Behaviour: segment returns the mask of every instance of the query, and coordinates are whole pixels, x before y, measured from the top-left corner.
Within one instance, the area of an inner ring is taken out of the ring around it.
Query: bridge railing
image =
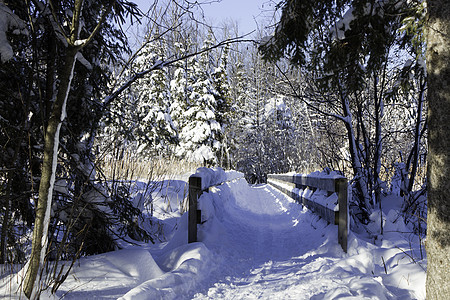
[[[194,174],[189,177],[188,202],[188,243],[198,242],[197,233],[198,230],[197,225],[202,223],[201,216],[201,210],[198,209],[198,200],[203,193],[208,191],[212,187],[217,186],[238,179],[243,178],[243,174],[238,172],[231,174],[220,168],[210,169],[212,168],[198,168],[195,174]]]
[[[189,182],[188,199],[189,203],[188,218],[188,243],[197,242],[197,224],[201,224],[201,212],[198,208],[198,200],[203,192],[202,185],[202,178],[195,174],[194,174],[189,177]]]
[[[283,174],[268,174],[268,183],[281,191],[319,215],[330,223],[338,225],[338,241],[344,251],[347,252],[348,226],[348,191],[347,180],[344,176],[330,175],[321,176],[319,175],[313,175],[295,174],[291,175]]]

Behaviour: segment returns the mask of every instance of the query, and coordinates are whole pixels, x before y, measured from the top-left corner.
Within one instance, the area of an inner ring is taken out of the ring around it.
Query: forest
[[[272,2],[273,18],[260,23],[254,32],[241,34],[237,23],[208,24],[202,16],[202,1],[153,1],[146,12],[129,0],[0,1],[0,228],[0,263],[5,271],[8,265],[27,265],[23,293],[29,298],[36,297],[38,278],[45,278],[55,292],[69,274],[62,261],[76,262],[78,258],[116,250],[123,242],[144,241],[151,243],[160,239],[156,224],[145,224],[141,207],[131,200],[131,180],[148,180],[151,192],[157,189],[160,178],[192,172],[198,167],[215,167],[242,172],[250,185],[266,183],[268,174],[324,172],[336,172],[348,178],[351,186],[350,214],[356,230],[366,230],[376,217],[381,218],[380,227],[370,233],[374,241],[383,239],[383,207],[391,195],[402,198],[401,217],[420,240],[431,240],[427,234],[427,200],[430,196],[430,163],[440,163],[430,158],[430,127],[438,132],[448,119],[430,120],[429,96],[440,94],[434,90],[430,93],[430,42],[448,46],[449,19],[445,18],[447,34],[433,40],[427,30],[438,1],[334,1],[322,0],[313,2],[289,0]],[[441,229],[449,227],[448,200],[443,199],[444,206]],[[434,77],[433,88],[449,88]],[[433,143],[445,145],[442,134],[434,137]],[[449,249],[447,232],[439,243]],[[143,201],[153,210],[151,195]],[[436,51],[448,58],[448,49]],[[448,163],[448,156],[441,161]]]

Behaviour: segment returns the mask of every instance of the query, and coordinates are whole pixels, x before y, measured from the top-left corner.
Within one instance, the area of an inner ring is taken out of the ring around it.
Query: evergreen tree
[[[179,136],[182,128],[186,125],[185,120],[183,117],[183,113],[188,109],[189,102],[188,100],[189,92],[194,81],[194,77],[190,69],[194,62],[194,57],[177,62],[174,66],[175,69],[172,80],[170,82],[170,97],[171,101],[170,110],[170,115]],[[176,51],[181,56],[189,52],[191,41],[187,40],[184,44],[179,42],[175,44]]]
[[[193,63],[192,68],[186,78],[187,83],[180,79],[182,72],[179,68],[175,73],[175,80],[172,86],[178,92],[172,96],[181,95],[181,86],[184,82],[187,86],[185,98],[178,106],[184,109],[176,119],[179,132],[180,143],[177,148],[177,155],[180,157],[186,157],[188,160],[201,162],[205,165],[214,165],[218,163],[218,159],[222,146],[222,139],[223,137],[222,126],[218,121],[217,113],[218,105],[215,95],[219,95],[214,87],[210,73],[211,65],[211,60],[209,52],[203,52]],[[210,35],[204,44],[203,49],[209,48],[213,42]],[[177,113],[174,106],[173,114]]]
[[[231,94],[227,69],[228,65],[229,46],[224,47],[220,57],[218,65],[211,74],[214,88],[216,92],[214,95],[217,105],[217,112],[216,114],[217,120],[222,127],[223,131],[223,135],[221,148],[218,154],[219,165],[225,168],[230,168],[229,145],[228,138],[232,117],[233,119],[233,114],[231,98]]]
[[[238,46],[231,51],[234,55],[234,63],[231,63],[229,70],[230,74],[229,78],[230,86],[230,99],[231,103],[230,112],[230,118],[228,130],[225,131],[230,161],[232,168],[237,168],[236,164],[238,159],[238,154],[240,146],[239,139],[242,137],[245,130],[243,120],[245,113],[244,109],[248,98],[249,91],[244,62],[244,58]]]
[[[263,62],[258,54],[253,51],[249,68],[247,70],[248,85],[244,90],[246,90],[243,108],[243,114],[240,123],[241,129],[241,136],[239,140],[239,144],[237,156],[237,164],[238,170],[243,171],[248,181],[252,183],[258,183],[265,182],[267,173],[267,156],[265,155],[266,147],[264,147],[264,143],[266,131],[265,116],[265,107],[268,100],[272,95],[268,93],[269,81],[267,81],[270,68]]]
[[[120,21],[126,13],[137,14],[136,6],[128,1],[99,2],[78,1],[54,1],[50,3],[33,2],[27,3],[15,1],[0,4],[0,24],[9,19],[8,29],[0,25],[1,85],[0,104],[2,108],[2,153],[1,169],[7,168],[12,170],[2,183],[2,207],[6,212],[3,216],[1,248],[3,260],[13,259],[17,262],[24,263],[17,236],[3,233],[24,220],[24,231],[34,226],[32,253],[23,287],[26,296],[38,295],[40,289],[35,284],[39,279],[44,262],[65,258],[72,259],[80,253],[90,254],[111,249],[116,245],[107,228],[111,223],[93,223],[103,220],[104,212],[101,208],[105,203],[92,203],[89,194],[98,188],[94,182],[99,179],[94,169],[92,148],[102,104],[97,100],[103,97],[111,76],[108,64],[116,62],[118,57],[127,51],[126,38],[114,23],[113,15]],[[16,30],[27,34],[10,35],[10,30]],[[11,143],[3,138],[8,136],[15,136]],[[8,254],[6,250],[16,248],[15,252]],[[88,228],[98,228],[96,234]],[[8,45],[14,50],[11,55]],[[10,22],[10,17],[14,17],[14,23]],[[36,186],[40,186],[38,196]]]
[[[133,84],[132,91],[136,96],[137,107],[137,118],[138,122],[135,134],[138,144],[138,153],[145,151],[147,156],[156,155],[169,155],[171,146],[175,144],[177,140],[177,134],[170,115],[170,100],[168,70],[164,68],[155,71],[138,80]],[[164,61],[166,59],[167,47],[164,39],[158,39],[147,44],[137,59],[135,67],[139,70],[144,69],[148,66]]]

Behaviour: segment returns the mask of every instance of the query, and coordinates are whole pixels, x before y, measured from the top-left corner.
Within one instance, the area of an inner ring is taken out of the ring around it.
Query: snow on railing
[[[198,200],[204,191],[207,191],[211,187],[220,185],[226,182],[229,182],[236,179],[243,178],[243,174],[235,171],[229,171],[225,172],[222,168],[209,168],[203,167],[196,170],[196,173],[189,177],[189,186],[188,197],[189,201],[188,224],[188,243],[197,242],[197,224],[201,224],[201,212],[198,208]]]
[[[338,226],[338,241],[345,253],[347,250],[348,226],[348,192],[347,179],[339,175],[330,175],[316,172],[308,175],[300,174],[268,174],[268,183],[278,189],[323,218],[327,221]],[[291,186],[285,182],[294,184]]]

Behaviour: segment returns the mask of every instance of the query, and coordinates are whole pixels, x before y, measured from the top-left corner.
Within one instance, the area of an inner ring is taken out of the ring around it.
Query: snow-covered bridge
[[[249,185],[239,173],[208,169],[202,178],[204,187],[211,186],[198,200],[202,223],[198,225],[198,242],[188,244],[188,214],[179,215],[175,199],[186,182],[176,181],[166,184],[159,199],[166,207],[172,205],[173,212],[167,209],[156,212],[161,219],[165,216],[168,241],[157,245],[131,246],[127,249],[81,259],[57,294],[65,299],[119,298],[124,299],[339,299],[425,299],[424,285],[425,273],[421,265],[412,262],[408,248],[410,243],[403,238],[393,215],[387,215],[385,227],[386,233],[383,243],[375,245],[361,233],[349,233],[347,254],[339,245],[336,225],[330,224],[277,189],[269,185]],[[168,196],[172,197],[171,203],[163,202]]]
[[[338,240],[344,251],[347,252],[348,228],[348,192],[347,179],[337,174],[321,174],[319,171],[314,173],[306,175],[302,174],[268,174],[268,183],[298,202],[298,203],[307,207],[313,212],[332,224],[338,225]],[[197,241],[197,225],[202,223],[201,210],[198,210],[198,199],[203,193],[213,186],[219,184],[223,184],[225,179],[214,178],[214,171],[206,168],[200,168],[196,173],[189,177],[189,215],[188,238],[189,243]]]

